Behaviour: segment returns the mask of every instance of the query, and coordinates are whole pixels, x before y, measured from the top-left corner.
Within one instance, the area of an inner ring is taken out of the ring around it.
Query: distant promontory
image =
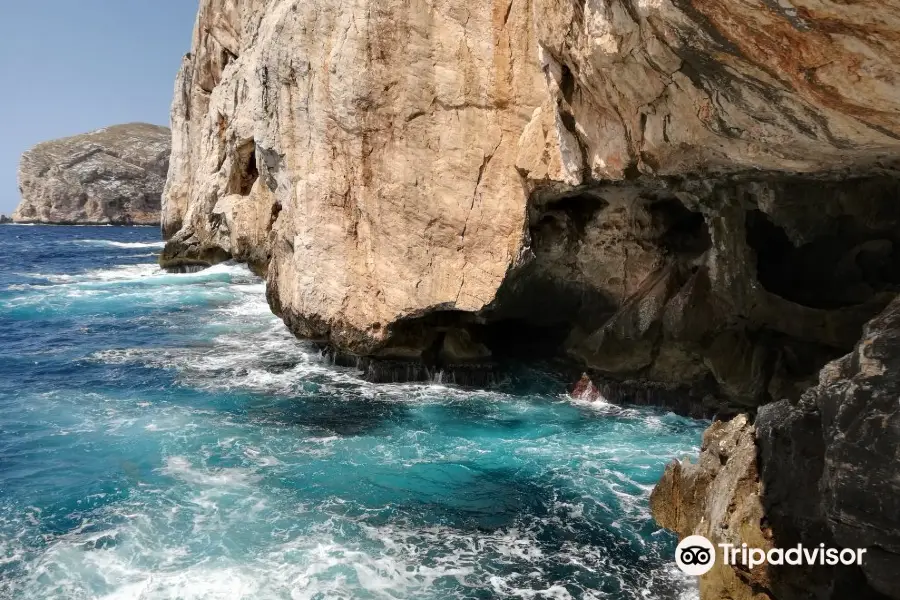
[[[167,175],[171,143],[170,129],[141,122],[112,126],[88,133],[42,143],[24,153],[19,164],[18,179],[21,201],[11,217],[15,223],[154,225],[160,224],[161,197]]]

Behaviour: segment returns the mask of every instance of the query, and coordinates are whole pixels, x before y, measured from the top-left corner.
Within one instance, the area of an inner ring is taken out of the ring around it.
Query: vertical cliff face
[[[191,53],[179,72],[172,112],[173,156],[164,201],[163,230],[169,241],[160,262],[174,270],[236,257],[267,276],[269,303],[295,333],[360,356],[434,368],[477,366],[514,354],[563,356],[611,379],[649,381],[689,395],[701,412],[748,410],[787,398],[780,411],[807,410],[799,399],[825,364],[853,350],[865,323],[884,310],[900,288],[900,59],[900,1],[827,3],[811,0],[495,0],[380,1],[202,0]],[[757,472],[785,486],[794,467],[756,466],[746,440],[790,438],[792,419],[726,433],[741,460],[720,485],[750,489]],[[760,525],[703,500],[719,472],[710,462],[692,495],[695,507],[762,536]],[[723,572],[719,581],[743,581],[749,598],[760,585],[779,598],[794,597],[769,583]],[[829,523],[844,516],[871,532],[880,508],[866,516],[841,509],[822,513]],[[864,572],[865,585],[884,591],[884,569]],[[835,448],[840,437],[816,433],[824,447]],[[860,400],[867,423],[881,410]],[[826,573],[816,589],[838,589]],[[834,506],[856,502],[842,491]]]
[[[202,1],[191,54],[183,61],[173,105],[173,159],[165,196],[163,230],[171,240],[162,262],[173,269],[236,257],[268,275],[270,303],[296,333],[359,355],[444,366],[487,362],[520,349],[567,356],[611,377],[650,379],[690,391],[711,405],[755,406],[783,396],[797,397],[824,363],[850,350],[864,322],[883,308],[900,282],[898,185],[894,157],[899,141],[896,5],[840,5],[681,1],[554,2],[529,0],[474,5],[466,0],[420,3]]]
[[[527,201],[514,165],[519,136],[542,98],[543,83],[528,3],[447,3],[281,2],[203,2],[192,51],[179,76],[173,112],[176,154],[166,195],[164,231],[181,243],[195,235],[200,248],[217,246],[268,271],[272,301],[297,332],[364,351],[378,347],[395,321],[434,311],[478,311],[488,304],[523,248]]]

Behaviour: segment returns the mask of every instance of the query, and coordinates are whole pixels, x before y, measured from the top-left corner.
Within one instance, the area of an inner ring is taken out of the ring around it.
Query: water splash
[[[695,452],[704,423],[657,410],[571,401],[540,382],[543,374],[525,370],[502,388],[464,390],[440,382],[391,385],[367,383],[357,369],[336,367],[315,347],[292,337],[264,303],[264,285],[242,266],[226,264],[195,274],[171,275],[158,272],[134,246],[134,262],[121,262],[121,247],[99,266],[96,245],[83,245],[86,255],[72,254],[72,234],[34,229],[46,238],[40,248],[0,237],[0,246],[13,247],[29,267],[0,267],[0,415],[0,473],[0,598],[174,598],[414,598],[418,599],[507,598],[689,598],[697,592],[672,568],[673,539],[654,525],[648,511],[648,493],[669,458]],[[151,243],[140,239],[117,239],[120,229],[108,228],[110,242]]]

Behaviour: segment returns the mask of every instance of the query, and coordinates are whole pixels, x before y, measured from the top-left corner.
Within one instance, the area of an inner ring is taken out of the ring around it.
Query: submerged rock
[[[169,162],[171,135],[167,128],[141,123],[133,123],[109,127],[85,134],[42,143],[23,154],[19,166],[18,177],[21,200],[11,219],[18,223],[157,225],[160,221],[161,198]]]

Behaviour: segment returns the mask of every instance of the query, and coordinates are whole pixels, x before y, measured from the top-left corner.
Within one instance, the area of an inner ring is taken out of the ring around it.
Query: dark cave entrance
[[[690,260],[698,257],[711,248],[711,239],[703,213],[690,211],[682,202],[675,198],[662,198],[649,204],[648,209],[654,222],[654,228],[663,232],[660,238],[660,243],[666,250],[670,256],[676,256],[683,260]]]
[[[849,352],[861,334],[863,325],[880,311],[900,289],[900,185],[896,178],[878,177],[829,181],[797,178],[769,181],[739,189],[736,196],[752,199],[744,214],[746,241],[754,256],[757,281],[770,296],[757,299],[771,307],[746,324],[765,340],[774,371],[770,374],[766,400],[797,399],[807,387],[814,384],[821,368],[829,362]]]
[[[696,268],[696,262],[711,248],[711,237],[703,214],[689,210],[679,199],[666,193],[646,193],[637,189],[610,187],[579,192],[531,206],[530,239],[534,260],[504,281],[492,306],[482,314],[483,321],[477,328],[478,335],[499,360],[557,360],[573,366],[575,362],[569,351],[578,340],[602,327],[621,308],[623,289],[636,283],[627,281],[628,271],[636,261],[650,279],[672,265],[686,279]],[[602,273],[593,267],[606,260],[619,263],[622,273]],[[638,249],[639,255],[633,258],[619,249],[624,245]]]
[[[821,182],[810,182],[804,190],[795,182],[779,191],[795,202],[776,212],[774,218],[758,208],[746,211],[747,243],[755,253],[758,280],[767,291],[804,306],[830,310],[866,304],[880,294],[900,291],[900,213],[900,190],[895,179],[876,178],[855,182],[836,182],[830,187]],[[851,191],[854,184],[864,190],[865,196],[859,197]],[[781,226],[775,222],[780,218],[787,225]],[[786,227],[790,227],[794,237],[793,241]]]
[[[880,311],[900,286],[900,186],[894,178],[878,177],[856,180],[785,179],[702,182],[671,182],[651,188],[613,184],[553,198],[534,198],[529,207],[528,261],[506,276],[492,303],[477,314],[442,309],[391,325],[390,343],[375,359],[395,362],[408,378],[410,364],[416,364],[415,377],[422,379],[440,371],[464,374],[455,383],[484,381],[470,374],[490,372],[505,364],[538,361],[567,376],[584,369],[610,381],[657,383],[685,398],[697,391],[707,410],[725,407],[747,411],[770,400],[799,397],[827,362],[851,350],[863,324]],[[711,270],[735,260],[755,260],[755,269],[734,268],[734,273],[756,281],[712,280]],[[722,228],[714,241],[709,229],[712,224]],[[731,297],[732,290],[753,295]],[[397,379],[397,370],[381,377]]]
[[[229,183],[229,193],[244,196],[248,196],[259,177],[259,171],[257,162],[256,143],[251,140],[239,145],[235,150],[234,165]]]
[[[592,265],[602,260],[622,261],[621,268],[627,271],[632,264],[627,252],[617,250],[623,244],[630,244],[645,254],[634,260],[643,261],[649,278],[673,265],[685,279],[697,269],[698,262],[711,247],[711,237],[703,214],[689,209],[677,198],[664,192],[651,193],[625,188],[607,188],[579,192],[531,206],[530,239],[534,260],[505,280],[492,304],[469,329],[487,346],[497,360],[556,360],[571,366],[575,363],[569,352],[572,344],[600,328],[621,308],[622,298],[613,293],[629,283],[616,276],[605,277],[592,271]]]
[[[565,344],[577,327],[598,326],[615,311],[615,300],[587,284],[579,273],[576,256],[588,237],[599,228],[609,227],[600,216],[611,204],[600,195],[586,191],[572,194],[530,206],[530,225],[529,230],[533,260],[506,278],[491,306],[483,312],[476,332],[499,360],[551,360],[565,357]]]

